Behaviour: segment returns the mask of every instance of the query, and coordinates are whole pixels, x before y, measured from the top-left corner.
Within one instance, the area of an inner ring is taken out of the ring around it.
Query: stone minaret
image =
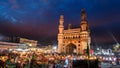
[[[68,29],[71,29],[72,26],[70,25],[72,24],[68,24]]]
[[[84,9],[82,9],[81,20],[81,27],[82,31],[84,31],[88,30],[88,23],[86,17],[86,13]]]
[[[81,20],[81,36],[80,41],[81,39],[81,52],[85,53],[84,52],[84,50],[87,49],[87,45],[89,45],[90,48],[90,41],[91,43],[90,39],[91,41],[90,36],[90,32],[87,19],[86,18],[86,13],[84,9],[82,9]]]
[[[64,20],[64,16],[62,14],[60,17],[58,31],[59,29],[58,36],[58,53],[62,53],[63,49],[62,50],[63,46],[62,48],[63,44],[63,37],[64,25],[63,26]]]

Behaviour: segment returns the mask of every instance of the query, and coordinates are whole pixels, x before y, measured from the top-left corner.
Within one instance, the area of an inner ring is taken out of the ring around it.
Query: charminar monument
[[[84,9],[80,10],[82,11],[81,15],[81,19],[80,23],[79,28],[72,28],[70,23],[69,25],[68,23],[68,29],[65,30],[64,27],[64,17],[62,14],[60,17],[58,31],[59,29],[58,34],[58,52],[61,53],[70,54],[74,53],[78,54],[82,54],[86,51],[84,50],[87,49],[87,44],[90,48],[91,39],[90,35],[90,31],[87,19],[86,18],[86,13]]]

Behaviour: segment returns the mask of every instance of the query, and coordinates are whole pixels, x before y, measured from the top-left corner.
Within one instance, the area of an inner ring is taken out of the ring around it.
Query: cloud
[[[2,20],[10,21],[9,22],[9,24],[14,21],[16,21],[16,22],[14,25],[13,23],[10,29],[8,26],[3,27],[1,28],[6,29],[6,33],[8,32],[12,35],[18,35],[26,37],[34,37],[38,39],[40,38],[38,37],[49,37],[56,37],[58,29],[57,31],[57,29],[59,21],[59,17],[62,13],[65,17],[65,27],[67,27],[66,24],[71,23],[75,28],[76,26],[79,27],[80,25],[80,21],[81,9],[84,8],[86,9],[87,14],[87,18],[90,25],[92,36],[93,38],[97,38],[99,42],[107,42],[106,40],[111,41],[112,40],[108,34],[106,33],[106,29],[108,29],[114,33],[114,31],[117,38],[119,34],[118,28],[119,30],[119,25],[118,23],[120,22],[119,17],[120,19],[120,9],[119,0],[115,1],[111,0],[90,0],[10,0],[4,1],[6,0],[1,0],[0,3],[0,16]],[[106,39],[105,41],[104,39],[105,37]],[[0,26],[2,26],[1,24]],[[117,24],[117,28],[116,26]],[[18,26],[19,25],[21,26]]]

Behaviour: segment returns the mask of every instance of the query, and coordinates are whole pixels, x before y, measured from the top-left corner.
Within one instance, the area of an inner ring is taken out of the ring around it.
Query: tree
[[[88,58],[88,60],[87,58],[88,68],[90,68],[90,64],[89,60],[90,56],[90,51],[89,53],[90,49],[88,44],[87,45],[86,53]]]

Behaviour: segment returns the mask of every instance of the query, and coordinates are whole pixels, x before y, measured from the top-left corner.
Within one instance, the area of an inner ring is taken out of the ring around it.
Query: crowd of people
[[[0,60],[1,60],[0,64],[1,68],[3,66],[7,68],[7,67],[10,68],[73,68],[72,65],[73,65],[72,62],[74,60],[84,60],[85,58],[85,56],[71,55],[65,55],[54,53],[55,54],[51,53],[47,54],[38,52],[37,51],[21,52],[17,52],[13,51],[15,52],[9,52],[2,55],[1,53]]]

